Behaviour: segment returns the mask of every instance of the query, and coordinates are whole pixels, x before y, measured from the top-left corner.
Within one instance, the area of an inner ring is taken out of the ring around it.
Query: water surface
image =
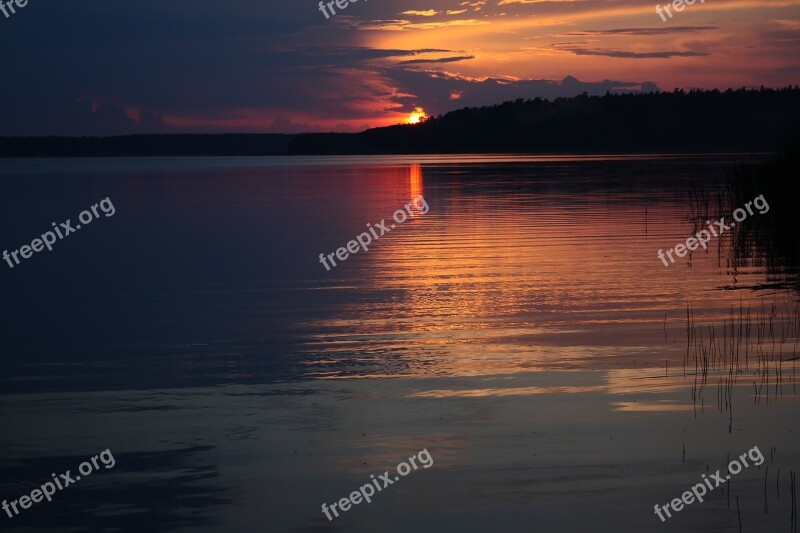
[[[0,272],[4,303],[0,497],[14,499],[108,447],[118,463],[3,523],[24,528],[280,531],[331,527],[352,530],[649,531],[661,526],[682,531],[738,531],[737,495],[745,531],[784,531],[790,523],[788,471],[798,467],[796,378],[797,296],[779,288],[763,257],[737,257],[729,235],[666,268],[656,255],[694,234],[687,192],[700,184],[713,191],[734,161],[757,160],[758,156],[484,156],[4,160],[0,169],[2,247],[14,250],[107,196],[117,210],[24,262]],[[726,490],[684,509],[662,526],[652,510],[687,491],[708,468],[712,472],[755,445],[768,455],[763,465],[746,469],[732,481],[732,508]],[[425,447],[435,466],[419,470],[329,524],[319,506],[336,501]],[[318,261],[366,230],[422,194],[431,210],[416,214],[329,272]],[[739,346],[749,354],[730,371],[724,322],[750,308],[753,338]],[[695,329],[687,351],[686,304],[690,304]],[[771,488],[764,513],[765,475]],[[696,365],[710,356],[706,371]]]

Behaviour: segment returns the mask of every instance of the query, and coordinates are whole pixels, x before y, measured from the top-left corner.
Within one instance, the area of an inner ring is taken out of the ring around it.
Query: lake
[[[705,155],[529,156],[403,156],[0,160],[2,250],[16,251],[51,229],[107,198],[115,209],[12,267],[0,261],[3,342],[1,383],[0,499],[15,500],[108,448],[116,461],[14,516],[0,511],[3,527],[25,530],[106,531],[450,531],[739,531],[792,531],[792,472],[800,466],[796,365],[800,322],[799,296],[781,283],[799,272],[795,264],[776,269],[774,258],[748,247],[748,220],[771,215],[757,211],[728,232],[666,267],[658,255],[697,233],[696,221],[721,213],[696,213],[691,200],[718,192],[735,161],[759,161],[760,155]],[[756,446],[763,458],[663,522],[653,512]],[[433,460],[330,520],[321,511],[425,449]],[[389,231],[329,270],[319,261],[383,220]],[[414,209],[401,224],[392,215],[421,195],[429,210]]]

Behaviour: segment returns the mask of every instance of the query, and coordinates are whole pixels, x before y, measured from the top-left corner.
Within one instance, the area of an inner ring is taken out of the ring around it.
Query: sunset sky
[[[656,13],[654,1],[630,0],[411,0],[357,0],[326,20],[316,1],[190,0],[71,0],[33,0],[8,18],[0,14],[0,55],[4,97],[0,103],[0,135],[102,135],[132,133],[353,131],[407,121],[417,107],[434,116],[463,106],[488,105],[518,98],[569,96],[584,92],[603,94],[608,90],[783,86],[800,82],[800,0],[699,0],[665,22]]]

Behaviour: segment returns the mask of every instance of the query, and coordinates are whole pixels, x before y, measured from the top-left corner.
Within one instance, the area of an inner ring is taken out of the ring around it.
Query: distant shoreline
[[[767,150],[751,151],[719,151],[675,152],[671,151],[659,152],[618,151],[578,152],[574,151],[552,152],[460,152],[422,153],[316,154],[274,153],[255,154],[251,153],[164,153],[142,154],[100,154],[96,155],[72,154],[9,155],[0,151],[0,160],[95,159],[154,159],[211,158],[217,159],[228,158],[258,158],[281,159],[327,158],[332,159],[382,157],[404,159],[411,158],[417,161],[435,163],[439,160],[449,160],[449,158],[461,158],[474,159],[476,163],[485,160],[489,162],[549,162],[572,161],[613,160],[658,160],[666,158],[703,158],[745,156],[754,157],[771,155],[776,152]],[[0,137],[0,143],[4,142],[4,138]]]
[[[681,91],[639,94],[580,95],[572,98],[518,100],[493,106],[460,109],[413,124],[376,128],[357,133],[264,134],[241,133],[215,134],[143,134],[102,137],[0,137],[0,158],[73,157],[131,157],[333,155],[488,154],[665,154],[752,153],[777,151],[790,138],[800,133],[800,86],[781,89],[744,89],[721,91]]]

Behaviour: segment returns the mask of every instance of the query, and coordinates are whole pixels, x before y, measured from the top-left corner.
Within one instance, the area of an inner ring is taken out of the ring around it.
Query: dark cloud
[[[456,56],[452,57],[449,57],[437,59],[422,59],[401,61],[399,64],[402,65],[421,64],[428,63],[448,63],[461,61],[465,60],[474,59],[476,56]]]
[[[676,27],[654,28],[634,28],[620,29],[598,30],[588,30],[566,33],[567,36],[590,36],[613,35],[664,35],[716,30],[720,28],[714,26],[674,26]]]
[[[129,115],[123,108],[110,102],[94,105],[89,100],[70,99],[66,97],[57,100],[51,97],[32,106],[8,106],[3,110],[0,122],[0,135],[13,136],[64,135],[91,136],[112,135],[134,133],[167,133],[173,131],[166,126],[160,114],[146,110],[132,110]]]
[[[413,49],[409,50],[391,49],[381,49],[361,47],[333,46],[329,47],[294,47],[268,53],[290,54],[292,66],[296,68],[302,66],[307,66],[331,68],[360,67],[367,65],[373,60],[396,58],[435,53],[450,53],[454,51],[442,49]],[[421,62],[427,62],[430,60],[417,60]]]
[[[588,56],[599,56],[617,58],[650,59],[657,58],[668,59],[674,57],[689,57],[706,56],[710,53],[689,51],[668,51],[646,52],[635,52],[618,50],[596,49],[592,49],[559,45],[552,46],[559,50],[569,52],[575,55]]]
[[[385,69],[384,74],[400,87],[401,93],[412,95],[396,97],[396,101],[402,104],[401,111],[410,112],[421,102],[425,102],[428,114],[440,114],[457,108],[466,107],[491,105],[520,98],[528,99],[538,97],[552,99],[560,97],[576,96],[585,92],[591,95],[603,95],[607,93],[656,92],[661,90],[652,82],[639,82],[606,80],[599,82],[583,82],[570,75],[561,80],[523,80],[496,78],[488,78],[479,80],[444,74],[437,72],[400,69]]]
[[[324,130],[318,125],[313,125],[301,123],[294,123],[291,119],[284,117],[278,117],[273,121],[271,125],[267,127],[265,131],[270,132],[292,133],[311,132],[320,132]]]

